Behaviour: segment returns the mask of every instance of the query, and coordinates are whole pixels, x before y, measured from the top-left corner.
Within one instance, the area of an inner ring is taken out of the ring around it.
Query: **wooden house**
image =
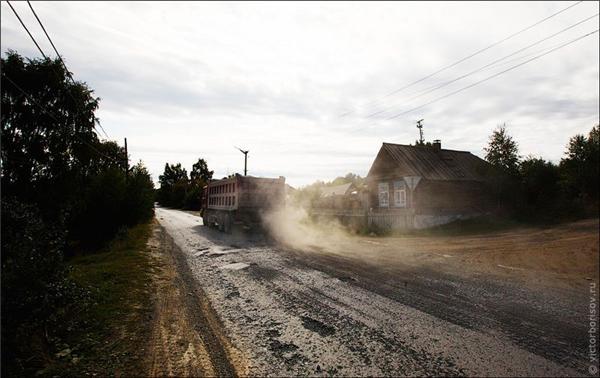
[[[383,143],[367,175],[368,196],[366,206],[368,210],[368,225],[382,228],[424,228],[474,216],[489,211],[492,205],[487,184],[490,167],[488,163],[467,151],[441,149],[441,141],[435,140],[432,146],[417,146]]]

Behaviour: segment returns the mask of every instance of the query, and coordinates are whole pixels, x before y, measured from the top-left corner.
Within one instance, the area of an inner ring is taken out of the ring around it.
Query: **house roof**
[[[437,150],[433,147],[425,146],[415,146],[387,143],[383,143],[378,159],[382,151],[386,152],[394,162],[403,167],[403,170],[409,175],[419,176],[425,179],[432,180],[468,180],[481,181],[485,180],[484,174],[488,165],[488,163],[467,151],[460,151],[443,149]],[[375,161],[368,174],[371,175]]]
[[[345,195],[349,189],[352,185],[352,183],[348,183],[340,185],[325,187],[321,188],[321,196],[325,197],[337,195]]]

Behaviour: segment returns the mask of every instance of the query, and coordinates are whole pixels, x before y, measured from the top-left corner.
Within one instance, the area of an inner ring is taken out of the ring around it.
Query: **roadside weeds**
[[[46,369],[38,371],[35,375],[76,377],[85,376],[95,377],[150,376],[235,376],[244,372],[242,353],[233,348],[222,331],[220,321],[212,309],[209,300],[193,278],[182,253],[158,223],[155,219],[147,224],[136,226],[114,241],[103,251],[73,258],[70,262],[73,268],[71,275],[75,281],[90,292],[87,303],[82,303],[76,326],[68,329],[60,339],[54,340],[57,348],[52,361]]]

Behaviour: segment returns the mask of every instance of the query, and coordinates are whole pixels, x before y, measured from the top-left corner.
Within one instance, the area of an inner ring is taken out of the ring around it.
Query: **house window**
[[[397,207],[406,207],[406,186],[404,182],[405,181],[395,181],[394,184],[394,206]]]
[[[378,184],[379,203],[379,207],[389,207],[389,184],[386,182],[382,182]]]

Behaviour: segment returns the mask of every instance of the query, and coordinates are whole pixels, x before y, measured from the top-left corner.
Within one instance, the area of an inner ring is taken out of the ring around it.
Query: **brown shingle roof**
[[[386,151],[393,160],[406,168],[412,175],[419,176],[425,179],[432,180],[470,180],[481,181],[485,180],[484,174],[486,170],[488,163],[467,151],[461,151],[441,149],[437,151],[434,147],[424,146],[415,146],[387,143],[383,143],[382,149]]]

